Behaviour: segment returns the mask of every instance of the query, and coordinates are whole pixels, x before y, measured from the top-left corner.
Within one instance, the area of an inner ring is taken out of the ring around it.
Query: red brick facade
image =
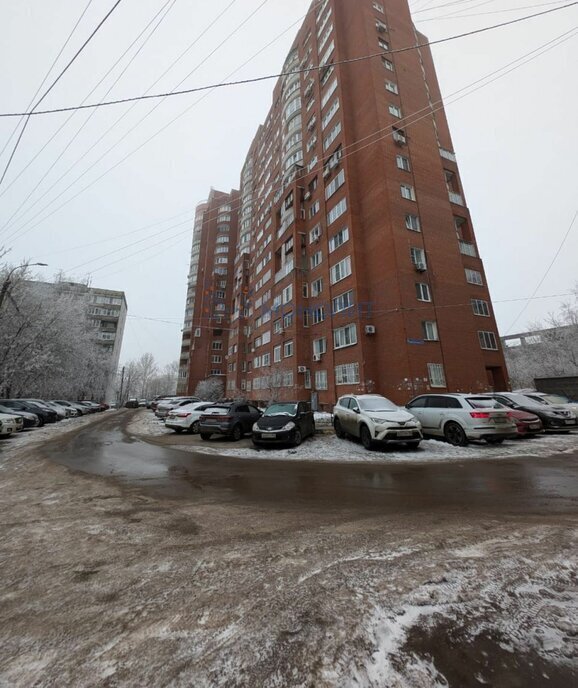
[[[321,406],[331,406],[342,393],[374,391],[401,403],[423,391],[482,391],[507,387],[506,370],[487,285],[461,183],[431,55],[427,47],[339,66],[335,62],[424,42],[426,38],[415,31],[406,0],[389,0],[388,5],[370,0],[329,0],[314,4],[298,34],[282,71],[322,67],[282,78],[275,87],[272,106],[251,147],[241,177],[238,235],[229,313],[231,327],[226,353],[227,393],[264,401],[273,398],[312,399]],[[192,354],[189,390],[205,370],[208,340]]]

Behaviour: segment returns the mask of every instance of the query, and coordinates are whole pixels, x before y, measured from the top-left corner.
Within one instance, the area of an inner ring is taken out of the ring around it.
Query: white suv
[[[421,426],[418,420],[405,410],[398,407],[385,397],[378,395],[347,395],[340,397],[333,411],[334,417],[333,425],[337,437],[343,438],[348,435],[359,438],[365,448],[369,450],[377,442],[399,442],[415,448],[419,445],[422,439]]]
[[[178,433],[185,431],[191,434],[199,434],[199,420],[204,411],[210,407],[214,406],[214,402],[193,402],[168,411],[165,421],[165,426],[173,430]]]
[[[424,435],[444,438],[451,444],[457,446],[466,446],[470,440],[484,440],[491,444],[500,444],[506,439],[516,439],[516,426],[509,414],[509,409],[490,397],[470,394],[426,394],[415,398],[407,404],[406,408],[421,421]]]

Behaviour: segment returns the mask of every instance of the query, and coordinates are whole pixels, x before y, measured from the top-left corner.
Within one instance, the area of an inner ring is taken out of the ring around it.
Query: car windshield
[[[226,415],[230,412],[230,407],[211,407],[207,409],[206,410],[206,414],[211,415]]]
[[[468,398],[467,400],[470,406],[474,408],[481,408],[502,409],[507,408],[497,401],[493,399],[487,398]]]
[[[283,404],[273,404],[265,411],[264,416],[268,417],[271,416],[295,416],[297,412],[297,404],[291,403],[287,403]]]
[[[380,412],[388,412],[399,411],[398,407],[385,397],[376,397],[368,399],[359,399],[358,401],[361,409],[365,411]]]
[[[571,403],[567,397],[560,395],[553,394],[553,395],[548,394],[541,397],[546,401],[551,404],[562,404],[562,405]]]

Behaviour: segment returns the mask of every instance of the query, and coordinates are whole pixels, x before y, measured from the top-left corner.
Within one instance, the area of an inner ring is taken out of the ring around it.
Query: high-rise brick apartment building
[[[375,391],[402,402],[423,391],[480,391],[507,386],[506,371],[484,271],[477,249],[430,50],[424,47],[395,54],[395,50],[427,41],[412,24],[407,1],[327,0],[314,3],[297,36],[282,72],[298,72],[281,78],[274,89],[273,104],[250,149],[241,177],[239,239],[236,250],[227,369],[229,395],[242,390],[250,399],[299,398],[329,406],[343,393]],[[337,62],[391,50],[390,54],[347,64]]]
[[[226,193],[212,189],[207,201],[197,207],[195,217],[189,274],[177,393],[193,392],[199,382],[208,378],[221,376],[224,381],[226,372],[226,353],[230,323],[230,304],[232,296],[233,273],[238,227],[238,213],[239,195],[237,191]]]

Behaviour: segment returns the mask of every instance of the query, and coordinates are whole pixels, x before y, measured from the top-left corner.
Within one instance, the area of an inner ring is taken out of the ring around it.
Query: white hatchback
[[[185,431],[191,434],[199,434],[199,419],[203,412],[210,407],[214,406],[214,402],[193,402],[168,411],[168,414],[165,420],[165,426],[173,430],[178,433]]]
[[[417,448],[422,439],[421,427],[419,422],[413,415],[381,395],[346,395],[340,397],[334,409],[334,428],[336,435],[340,438],[348,436],[360,438],[364,447],[369,450],[376,443],[394,442]]]
[[[0,437],[7,437],[14,433],[22,431],[24,423],[22,416],[0,413]]]
[[[407,404],[406,408],[420,420],[424,435],[444,438],[451,444],[457,446],[466,446],[470,440],[484,440],[491,444],[500,444],[506,439],[514,439],[517,435],[516,425],[509,415],[509,409],[490,397],[470,394],[426,394],[415,398]]]

